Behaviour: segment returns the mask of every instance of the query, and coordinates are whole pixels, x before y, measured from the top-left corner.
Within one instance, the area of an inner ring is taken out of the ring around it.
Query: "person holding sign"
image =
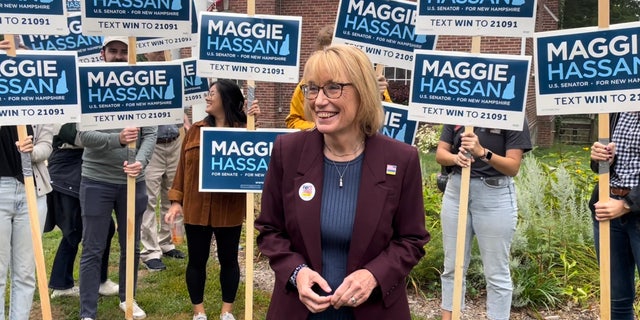
[[[423,246],[428,242],[430,236],[425,227],[420,164],[417,148],[377,133],[383,124],[383,112],[375,73],[369,58],[359,49],[351,46],[335,45],[315,52],[306,63],[302,91],[306,99],[305,112],[314,121],[316,129],[281,135],[276,138],[262,193],[261,212],[254,225],[259,232],[257,243],[262,254],[268,257],[276,278],[268,313],[265,319],[411,319],[406,290],[406,277],[425,253]]]
[[[32,304],[36,283],[36,264],[32,238],[23,169],[22,154],[27,154],[31,161],[32,174],[35,182],[37,210],[41,228],[44,224],[47,212],[46,196],[52,189],[46,161],[52,151],[53,125],[26,125],[28,136],[23,140],[19,142],[17,126],[0,126],[0,243],[0,278],[0,305],[3,309],[0,315],[1,320],[5,318],[5,299],[7,274],[11,274],[9,287],[11,294],[8,319],[17,320],[28,320]],[[11,46],[8,39],[0,41],[0,50],[9,50]]]
[[[610,220],[611,312],[611,319],[634,320],[635,278],[636,269],[640,269],[640,230],[638,226],[640,222],[640,190],[638,186],[640,182],[640,152],[640,114],[636,112],[624,112],[610,115],[611,142],[605,145],[597,141],[591,146],[591,169],[598,174],[599,161],[607,161],[610,169],[610,201],[599,201],[599,187],[596,182],[589,204],[593,216],[594,234],[596,249],[599,255],[599,222]]]
[[[203,302],[207,274],[206,265],[209,258],[212,236],[215,235],[217,254],[220,265],[220,276],[222,299],[221,320],[234,320],[232,313],[240,277],[238,258],[238,250],[243,220],[246,213],[245,199],[246,195],[242,193],[221,193],[199,192],[200,135],[202,127],[246,127],[247,115],[244,111],[245,100],[241,90],[235,82],[222,79],[213,83],[206,98],[207,104],[205,111],[209,114],[202,120],[194,123],[187,132],[182,145],[178,167],[168,197],[172,204],[164,219],[170,225],[182,214],[183,217],[188,249],[188,260],[186,274],[186,284],[193,307],[193,320],[207,320]],[[254,100],[247,113],[255,115],[260,113],[258,101]]]
[[[483,128],[476,127],[474,132],[465,132],[458,126],[444,125],[436,153],[436,160],[440,165],[453,167],[443,197],[441,217],[443,244],[445,256],[444,261],[444,270],[441,276],[442,288],[442,320],[451,320],[452,313],[457,231],[460,201],[461,173],[463,167],[470,167],[468,218],[464,259],[464,279],[470,259],[472,236],[476,235],[484,268],[484,273],[487,284],[487,318],[493,320],[509,319],[513,289],[509,266],[510,245],[516,229],[517,213],[516,193],[513,178],[518,173],[523,154],[532,148],[528,125],[525,120],[522,131],[517,131]]]
[[[305,99],[301,89],[302,81],[295,88],[290,104],[290,112],[285,121],[287,127],[293,129],[298,129],[305,130],[313,128],[315,124],[314,122],[305,117],[304,110]],[[320,29],[315,40],[315,50],[321,50],[327,46],[331,45],[334,29],[334,25],[328,25]],[[379,90],[382,95],[383,100],[387,102],[392,102],[388,92],[388,84],[385,77],[382,75],[377,76]]]
[[[83,231],[79,193],[83,150],[77,132],[76,123],[67,123],[60,127],[57,134],[53,138],[53,151],[48,160],[48,168],[50,173],[53,190],[47,196],[47,203],[48,209],[45,232],[51,231],[57,226],[62,232],[62,238],[58,247],[51,269],[49,281],[49,288],[53,289],[51,295],[51,299],[62,296],[79,296],[79,287],[74,286],[74,266]],[[99,295],[112,296],[118,294],[119,286],[108,278],[109,257],[111,241],[115,232],[115,223],[111,219],[101,266]]]
[[[0,277],[6,280],[9,268],[11,271],[10,289],[11,295],[8,319],[28,320],[36,284],[35,263],[28,212],[20,153],[27,153],[31,155],[32,166],[36,187],[38,211],[41,226],[44,225],[47,210],[46,201],[46,194],[52,190],[46,165],[46,161],[52,149],[53,126],[49,125],[26,126],[29,135],[24,141],[18,141],[16,126],[0,126],[0,194],[0,240],[3,244],[0,248]],[[6,282],[3,280],[0,286],[0,306],[5,307]],[[0,317],[4,319],[4,308]]]
[[[147,191],[149,201],[143,219],[141,227],[141,242],[143,246],[141,253],[141,259],[149,271],[159,271],[167,269],[160,257],[169,257],[179,259],[185,259],[185,254],[175,247],[171,239],[171,227],[164,222],[164,217],[170,206],[167,194],[171,186],[177,167],[182,139],[179,126],[175,124],[158,126],[157,138],[153,155],[145,171]],[[144,54],[148,61],[166,61],[164,51],[157,51]],[[156,218],[156,205],[160,203],[160,223]]]
[[[80,141],[84,147],[81,184],[79,193],[82,212],[83,234],[82,244],[83,248],[80,263],[80,319],[91,320],[96,319],[102,258],[106,245],[112,212],[116,215],[120,249],[119,270],[119,287],[120,309],[125,311],[127,236],[127,176],[135,177],[135,232],[134,271],[138,270],[140,251],[140,230],[141,222],[148,200],[146,192],[144,169],[149,162],[156,143],[156,127],[129,128],[79,132]],[[105,37],[101,54],[105,62],[126,62],[128,58],[128,37]],[[134,301],[133,306],[133,319],[143,319],[147,315]],[[129,152],[135,152],[135,162],[129,163]],[[129,151],[128,145],[135,142],[136,150]],[[135,289],[137,281],[137,272],[134,272],[133,284]]]

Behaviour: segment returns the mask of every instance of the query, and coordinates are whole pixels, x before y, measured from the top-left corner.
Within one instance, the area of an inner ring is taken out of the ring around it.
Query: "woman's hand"
[[[366,269],[359,269],[347,276],[331,297],[331,304],[337,309],[343,306],[356,307],[367,301],[373,290],[378,285],[377,281],[371,272]]]
[[[615,152],[615,143],[610,143],[606,145],[599,142],[595,142],[591,147],[591,153],[590,155],[592,160],[597,161],[608,161],[611,163],[613,160]]]
[[[32,152],[34,147],[33,142],[33,136],[31,135],[26,136],[22,141],[18,141],[15,143],[17,148],[19,152],[24,153],[30,153]]]
[[[461,148],[468,152],[470,152],[473,157],[481,157],[485,155],[485,151],[484,147],[480,143],[478,137],[474,132],[465,132],[461,134]]]
[[[600,201],[594,204],[595,212],[595,217],[597,221],[605,221],[614,219],[623,215],[631,211],[624,207],[624,200],[610,199],[604,202]]]
[[[313,291],[313,286],[318,285],[324,292],[329,293],[331,292],[331,288],[326,281],[319,273],[307,267],[300,269],[297,275],[296,282],[300,300],[311,312],[316,313],[326,310],[331,304],[331,296],[321,296]]]
[[[247,111],[247,115],[258,115],[261,113],[257,98],[256,100],[255,98],[252,103],[249,107]]]
[[[178,202],[172,202],[172,203],[169,209],[166,214],[165,213],[164,219],[167,224],[171,225],[174,223],[175,217],[179,215],[183,215],[183,210],[182,205]]]

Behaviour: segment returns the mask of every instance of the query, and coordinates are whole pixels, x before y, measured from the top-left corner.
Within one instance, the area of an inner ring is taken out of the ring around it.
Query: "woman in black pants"
[[[242,193],[215,193],[198,191],[200,141],[201,127],[246,127],[247,117],[243,110],[244,98],[240,89],[233,81],[219,80],[211,85],[207,99],[206,111],[208,115],[204,120],[194,123],[184,138],[179,162],[173,184],[168,194],[169,199],[173,204],[164,218],[170,225],[177,214],[183,214],[188,245],[188,262],[186,274],[186,281],[194,312],[193,320],[207,320],[203,303],[203,299],[206,276],[206,264],[209,256],[212,234],[215,235],[220,266],[220,276],[223,303],[220,315],[220,320],[234,320],[232,313],[234,302],[238,287],[240,274],[237,258],[241,229],[246,210],[245,201],[246,196]],[[248,110],[248,114],[259,114],[259,109],[256,99]]]

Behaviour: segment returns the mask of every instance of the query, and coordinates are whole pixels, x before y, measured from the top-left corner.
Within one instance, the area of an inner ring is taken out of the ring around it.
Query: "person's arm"
[[[365,269],[369,270],[374,276],[381,290],[385,305],[389,305],[400,296],[393,294],[395,289],[405,285],[404,281],[412,269],[425,254],[424,245],[430,240],[430,236],[425,227],[425,216],[422,189],[422,183],[418,152],[416,148],[412,148],[410,153],[405,154],[407,161],[403,163],[407,168],[402,180],[401,189],[397,191],[399,198],[397,202],[397,208],[393,215],[393,220],[391,224],[393,228],[393,237],[387,248],[376,257],[364,265]]]
[[[135,159],[142,164],[144,169],[149,162],[155,147],[157,136],[157,127],[153,126],[154,127],[144,127],[140,128],[140,133],[141,139],[139,139],[140,145],[136,154]]]
[[[35,143],[33,149],[31,153],[31,159],[33,163],[37,163],[42,162],[48,159],[52,152],[53,148],[52,149],[53,132],[54,126],[50,124],[39,125],[38,132],[38,136],[33,139]]]
[[[109,150],[122,148],[127,145],[121,143],[120,138],[120,132],[114,132],[92,131],[79,131],[78,136],[79,134],[80,141],[83,146],[88,148],[103,149],[107,149]]]
[[[304,109],[304,105],[305,99],[299,84],[297,85],[292,96],[290,104],[290,112],[285,121],[287,128],[306,130],[315,127],[315,123],[311,121],[307,121],[305,118]]]
[[[294,251],[292,241],[286,229],[283,195],[282,193],[283,183],[283,174],[284,170],[281,157],[282,147],[280,138],[276,138],[264,183],[261,204],[261,212],[255,221],[255,228],[260,232],[256,240],[262,254],[269,258],[270,265],[276,274],[276,281],[283,281],[287,282],[297,266],[308,263],[302,255]],[[283,286],[290,289],[294,289],[293,285],[287,283]]]

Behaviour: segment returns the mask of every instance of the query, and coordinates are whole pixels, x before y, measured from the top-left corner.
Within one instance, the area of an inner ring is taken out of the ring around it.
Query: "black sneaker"
[[[163,255],[169,257],[177,259],[182,259],[186,258],[186,254],[181,251],[177,249],[173,249],[163,253]]]
[[[166,270],[166,267],[163,262],[159,259],[151,259],[144,262],[143,262],[147,268],[148,270],[153,272],[155,271],[159,271]]]

